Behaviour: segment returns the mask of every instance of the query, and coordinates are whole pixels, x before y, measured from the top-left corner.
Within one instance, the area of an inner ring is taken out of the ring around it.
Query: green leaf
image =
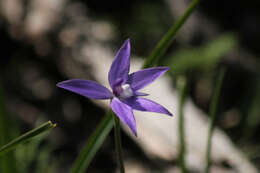
[[[18,145],[26,142],[34,137],[35,137],[47,131],[48,131],[56,126],[56,124],[54,124],[50,121],[48,121],[40,126],[16,138],[10,142],[5,145],[1,147],[0,148],[0,156],[9,151],[16,148]]]
[[[169,57],[169,60],[165,64],[169,64],[171,68],[170,67],[169,73],[174,76],[179,75],[183,75],[194,72],[194,70],[198,70],[198,71],[210,69],[219,63],[220,61],[224,56],[226,54],[233,48],[235,47],[236,43],[236,38],[234,35],[230,34],[226,34],[221,36],[217,39],[213,41],[209,42],[202,46],[190,49],[182,49],[178,51]]]
[[[88,140],[85,146],[80,153],[73,166],[71,170],[71,173],[84,173],[85,171],[88,167],[93,158],[103,143],[105,139],[111,130],[113,126],[113,124],[112,111],[110,110],[102,120],[97,127],[93,133]]]

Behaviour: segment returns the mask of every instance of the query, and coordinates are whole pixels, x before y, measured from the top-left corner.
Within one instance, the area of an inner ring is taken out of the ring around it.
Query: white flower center
[[[124,98],[128,98],[134,95],[134,94],[129,84],[125,84],[121,86],[122,90],[121,94],[120,92],[120,97]]]

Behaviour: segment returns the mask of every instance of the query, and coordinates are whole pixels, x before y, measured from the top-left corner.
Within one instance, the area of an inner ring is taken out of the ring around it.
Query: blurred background
[[[189,0],[163,0],[159,1],[141,0],[111,1],[79,0],[0,0],[0,36],[1,50],[0,73],[0,101],[1,105],[0,126],[1,145],[45,121],[50,120],[57,123],[57,127],[47,135],[18,148],[14,153],[7,158],[16,161],[11,165],[14,172],[25,173],[68,172],[82,147],[105,113],[106,109],[93,101],[72,93],[57,88],[55,83],[73,78],[97,80],[94,61],[98,62],[101,66],[105,63],[97,58],[93,59],[93,54],[100,56],[108,56],[112,59],[118,49],[127,38],[131,38],[131,46],[132,60],[141,61],[147,57],[162,37],[185,10],[190,2]],[[217,117],[217,126],[225,132],[233,143],[256,168],[260,170],[260,82],[259,77],[260,29],[260,1],[214,0],[210,1],[202,1],[198,7],[181,30],[160,65],[166,65],[172,67],[168,73],[173,89],[175,88],[175,81],[178,76],[186,76],[188,80],[188,94],[195,106],[207,115],[212,94],[220,66],[226,66],[227,70],[224,80]],[[168,160],[157,157],[149,157],[135,141],[123,132],[122,136],[124,152],[124,156],[133,171],[128,172],[166,172],[170,166],[177,167],[175,158]],[[116,158],[114,152],[113,132],[111,133],[98,152],[88,171],[92,173],[107,172],[116,172]],[[215,164],[216,172],[223,169],[227,172],[240,172],[231,166],[227,160],[223,159]],[[5,161],[1,159],[1,169],[4,169]],[[190,172],[201,172],[198,170],[190,170]]]

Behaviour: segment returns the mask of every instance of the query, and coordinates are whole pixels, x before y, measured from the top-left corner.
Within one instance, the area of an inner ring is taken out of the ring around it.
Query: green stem
[[[114,114],[113,113],[114,123],[114,129],[115,127],[114,131],[115,141],[116,149],[118,157],[119,164],[120,168],[120,173],[125,173],[124,164],[123,162],[122,151],[121,139],[120,132],[120,121],[118,117]]]
[[[184,13],[176,22],[170,29],[163,37],[159,42],[156,47],[152,52],[148,58],[147,58],[143,67],[145,68],[150,67],[155,65],[160,61],[162,57],[165,53],[175,38],[178,32],[185,22],[192,13],[196,6],[199,4],[200,0],[193,0],[187,9]]]
[[[217,105],[218,107],[218,102],[220,94],[221,88],[223,82],[225,71],[226,71],[225,68],[222,68],[219,75],[218,75],[216,87],[214,93],[210,107],[210,113],[209,111],[210,119],[210,124],[208,134],[207,148],[206,155],[206,163],[207,161],[204,173],[208,173],[210,172],[211,162],[211,153],[212,137],[214,129],[216,115]]]
[[[179,158],[178,156],[179,164],[182,173],[186,173],[187,171],[186,165],[185,162],[185,157],[186,151],[185,142],[184,125],[184,120],[183,113],[186,96],[187,86],[187,82],[185,78],[184,77],[180,77],[177,82],[179,93],[179,103],[178,107],[179,113],[178,130],[179,134]]]

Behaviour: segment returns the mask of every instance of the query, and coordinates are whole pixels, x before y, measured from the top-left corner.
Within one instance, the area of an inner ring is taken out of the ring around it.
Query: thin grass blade
[[[179,166],[180,168],[182,173],[186,173],[187,171],[185,160],[186,148],[185,142],[184,125],[184,120],[183,113],[185,101],[187,93],[187,82],[185,77],[179,77],[177,81],[177,85],[179,94],[179,102],[178,100],[179,106],[178,105],[179,115],[178,127],[179,139],[179,147],[178,160]]]
[[[209,173],[210,172],[211,162],[211,147],[212,137],[214,129],[215,124],[215,120],[217,108],[220,94],[223,81],[225,73],[225,68],[222,68],[218,76],[217,81],[216,87],[214,93],[210,107],[210,113],[209,111],[210,119],[210,124],[208,134],[208,138],[206,154],[206,162],[205,173]]]
[[[10,142],[5,145],[1,147],[0,148],[0,156],[9,151],[16,148],[19,145],[26,142],[39,135],[43,134],[43,133],[48,131],[56,126],[56,124],[54,124],[50,121],[48,121],[40,126],[16,138]]]

